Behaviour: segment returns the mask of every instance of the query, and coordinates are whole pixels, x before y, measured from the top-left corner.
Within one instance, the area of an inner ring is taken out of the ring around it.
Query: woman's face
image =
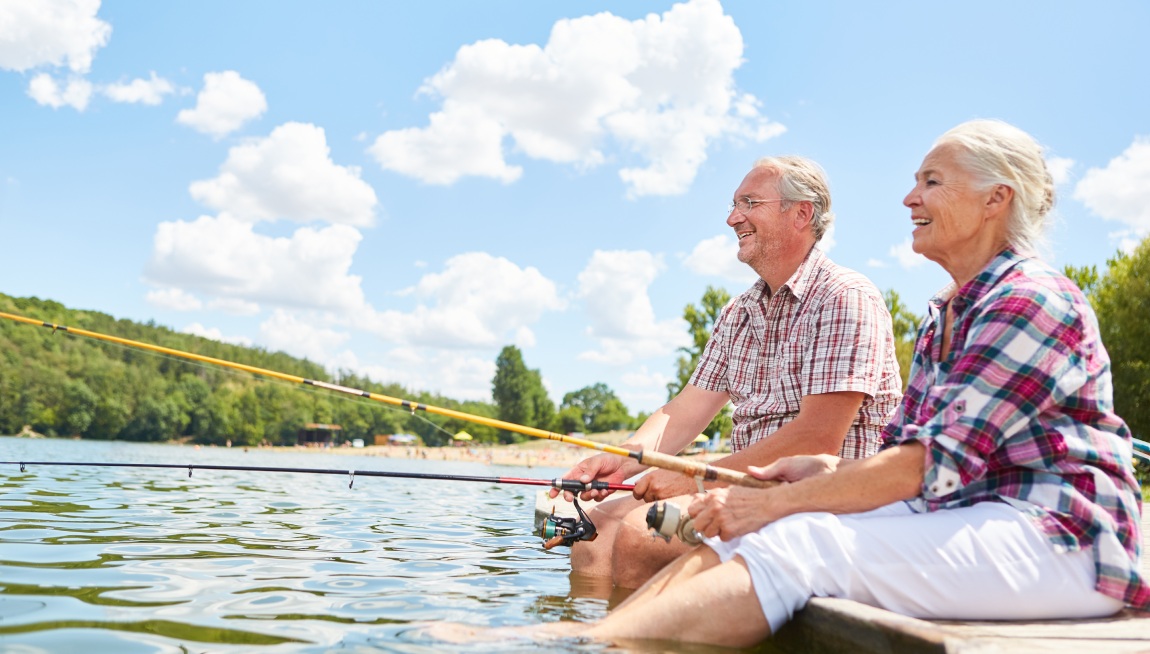
[[[988,211],[992,206],[992,190],[980,189],[973,175],[958,162],[957,146],[942,144],[928,153],[915,176],[916,183],[913,189],[904,199],[903,204],[911,209],[911,219],[914,223],[912,248],[916,252],[941,265],[955,276],[968,260],[972,265],[985,263],[984,249],[989,229],[997,233],[1003,221],[995,221],[995,225],[987,225]]]

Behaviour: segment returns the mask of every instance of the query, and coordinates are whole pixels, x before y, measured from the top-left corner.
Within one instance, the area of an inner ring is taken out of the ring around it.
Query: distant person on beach
[[[1133,474],[1131,433],[1113,408],[1110,365],[1092,309],[1075,283],[1037,258],[1034,249],[1054,200],[1054,185],[1038,143],[1025,132],[997,120],[967,122],[943,134],[926,156],[903,203],[910,209],[914,250],[943,267],[954,281],[930,302],[928,317],[920,327],[906,395],[884,434],[882,450],[866,460],[850,461],[827,455],[788,457],[749,473],[758,478],[785,482],[769,489],[728,487],[695,496],[688,510],[706,543],[674,562],[597,624],[553,623],[520,630],[489,630],[486,635],[573,635],[605,641],[660,639],[745,647],[778,631],[812,596],[846,598],[913,617],[950,620],[1031,620],[1096,618],[1115,614],[1125,606],[1150,610],[1150,588],[1139,572],[1141,494]]]
[[[655,413],[621,447],[678,454],[692,442],[728,402],[734,403],[732,453],[713,465],[744,471],[751,465],[764,466],[786,455],[827,453],[855,460],[875,453],[881,431],[894,412],[900,398],[901,380],[895,355],[891,318],[882,295],[865,276],[835,264],[816,246],[833,223],[830,191],[821,167],[802,157],[784,156],[759,159],[733,194],[726,221],[738,241],[738,259],[758,273],[759,281],[724,307],[689,385]],[[611,579],[616,585],[634,589],[688,548],[682,542],[653,540],[645,524],[646,502],[670,499],[685,508],[696,488],[694,481],[674,472],[653,471],[639,479],[631,497],[613,498],[595,506],[590,515],[598,529],[598,539],[574,544],[571,555],[572,571]],[[584,460],[569,470],[564,478],[621,482],[642,472],[646,467],[616,455],[602,454]],[[579,496],[585,500],[605,500],[611,491],[588,491]]]

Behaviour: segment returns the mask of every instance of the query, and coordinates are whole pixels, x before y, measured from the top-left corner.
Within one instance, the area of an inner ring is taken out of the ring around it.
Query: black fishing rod
[[[18,465],[21,473],[27,472],[27,466],[57,466],[92,467],[187,469],[189,479],[195,470],[211,470],[257,472],[273,472],[336,475],[347,475],[349,480],[348,488],[353,488],[355,477],[373,477],[459,481],[499,484],[545,486],[575,493],[590,490],[611,490],[630,491],[635,487],[630,484],[611,483],[597,480],[587,483],[572,479],[555,478],[550,479],[463,475],[367,470],[276,467],[198,464],[38,461],[0,461],[0,465]],[[550,549],[558,545],[571,546],[574,542],[582,540],[594,540],[597,534],[595,526],[575,499],[574,504],[578,518],[556,516],[554,512],[545,519],[539,529],[538,535],[544,539],[544,549]]]
[[[633,485],[594,481],[587,483],[572,479],[550,479],[442,474],[370,470],[276,467],[196,464],[127,463],[109,462],[18,461],[0,461],[0,465],[18,465],[21,472],[26,472],[26,466],[67,466],[135,468],[162,468],[187,470],[190,478],[194,470],[213,470],[259,472],[276,472],[333,475],[344,475],[349,477],[349,488],[353,487],[355,477],[373,477],[460,481],[501,484],[545,486],[575,493],[591,490],[614,490],[628,491],[633,489]]]

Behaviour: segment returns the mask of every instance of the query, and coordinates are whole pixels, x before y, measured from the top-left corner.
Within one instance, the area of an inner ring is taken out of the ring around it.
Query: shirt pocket
[[[804,391],[804,372],[807,367],[808,345],[802,340],[783,340],[776,348],[773,364],[768,371],[769,379],[767,404],[769,412],[778,414],[799,412]]]

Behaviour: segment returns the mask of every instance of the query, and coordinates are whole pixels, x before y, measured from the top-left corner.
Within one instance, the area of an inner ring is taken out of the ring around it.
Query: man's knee
[[[586,509],[588,516],[596,527],[596,538],[591,541],[581,541],[574,544],[571,551],[571,566],[573,571],[594,576],[612,576],[612,556],[614,544],[621,523],[638,501],[630,497],[626,496],[607,500],[601,503],[597,503]]]
[[[649,505],[645,504],[631,511],[619,525],[616,531],[611,555],[614,581],[617,585],[629,588],[637,588],[666,565],[688,550],[688,546],[677,539],[673,539],[669,542],[652,535],[646,524],[646,516]]]

